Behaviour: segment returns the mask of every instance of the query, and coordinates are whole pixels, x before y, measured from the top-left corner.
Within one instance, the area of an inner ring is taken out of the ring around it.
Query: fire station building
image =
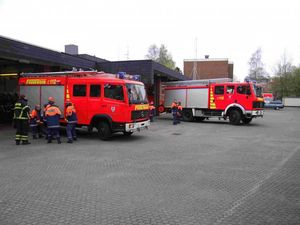
[[[144,82],[147,89],[148,96],[152,97],[156,105],[159,105],[160,90],[161,82],[171,81],[186,80],[187,78],[181,74],[162,65],[154,61],[150,60],[109,61],[101,58],[84,54],[78,54],[78,47],[74,45],[69,45],[65,46],[65,52],[59,52],[2,36],[0,36],[0,114],[6,111],[6,105],[8,105],[15,100],[17,91],[17,79],[20,73],[25,72],[43,72],[66,71],[72,70],[73,68],[87,70],[94,70],[103,71],[109,73],[117,73],[121,71],[133,75],[141,75],[141,81]]]

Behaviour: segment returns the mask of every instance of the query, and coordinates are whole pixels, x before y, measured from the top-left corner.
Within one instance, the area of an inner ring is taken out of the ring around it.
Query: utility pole
[[[196,36],[195,43],[195,58],[193,63],[192,78],[194,80],[198,79],[197,64],[197,38]]]
[[[127,50],[125,55],[127,60],[129,60],[129,46],[127,46]]]

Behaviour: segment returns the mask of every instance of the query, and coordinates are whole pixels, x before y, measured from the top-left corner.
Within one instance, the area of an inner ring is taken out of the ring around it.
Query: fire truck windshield
[[[133,84],[126,84],[127,92],[128,92],[129,104],[140,104],[144,103],[144,104],[148,103],[148,101],[146,95],[145,87],[143,85]]]
[[[257,84],[252,84],[252,88],[256,97],[262,97],[262,88],[261,87],[256,85]]]

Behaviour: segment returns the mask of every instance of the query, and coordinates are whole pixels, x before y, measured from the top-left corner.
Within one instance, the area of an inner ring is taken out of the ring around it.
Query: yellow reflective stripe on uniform
[[[24,106],[21,111],[19,116],[18,119],[29,119],[28,114],[27,117],[22,117],[22,116],[24,109],[29,108],[30,110],[29,106]]]
[[[16,135],[15,138],[15,140],[20,140],[21,139],[21,135]]]

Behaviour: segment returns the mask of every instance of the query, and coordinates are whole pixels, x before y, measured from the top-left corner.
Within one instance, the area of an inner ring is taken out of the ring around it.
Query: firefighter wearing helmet
[[[14,127],[16,128],[16,132],[15,139],[16,145],[20,145],[18,144],[22,143],[22,145],[30,144],[29,140],[28,142],[29,121],[30,115],[29,116],[30,108],[27,104],[28,99],[24,96],[26,95],[21,95],[17,102],[15,103],[14,112],[14,118],[13,116],[14,122]]]
[[[53,97],[49,97],[49,103],[45,108],[45,116],[47,123],[47,135],[48,143],[51,143],[53,138],[55,138],[56,139],[58,144],[61,144],[59,129],[60,129],[60,124],[59,119],[60,121],[61,112],[58,106],[54,105],[55,101]]]

